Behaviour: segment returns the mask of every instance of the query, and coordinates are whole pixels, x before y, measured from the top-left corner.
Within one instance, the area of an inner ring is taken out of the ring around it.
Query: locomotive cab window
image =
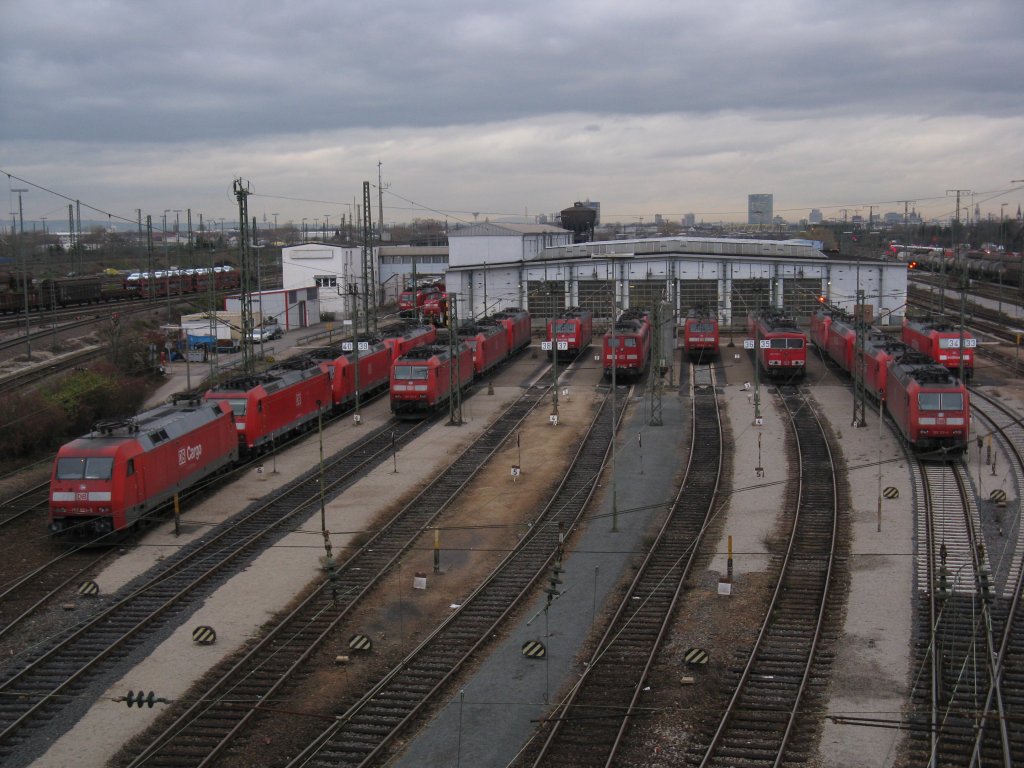
[[[573,333],[575,329],[573,324],[569,323],[557,323],[554,327],[554,332],[557,333],[569,334]]]
[[[636,338],[632,337],[626,337],[624,340],[624,346],[627,348],[634,348],[637,346],[637,342]]]
[[[105,480],[110,479],[113,465],[113,458],[95,457],[91,458],[62,458],[57,461],[57,480],[98,479]]]
[[[918,395],[919,408],[923,411],[962,411],[964,407],[963,393],[955,392],[942,393],[938,392],[925,392]]]
[[[396,379],[407,380],[427,380],[427,366],[405,365],[396,365],[394,369],[394,375]]]
[[[236,417],[243,417],[246,415],[247,407],[247,399],[229,399],[228,402],[231,407],[233,412]]]
[[[774,338],[770,340],[770,345],[772,349],[802,349],[804,345],[802,338]]]

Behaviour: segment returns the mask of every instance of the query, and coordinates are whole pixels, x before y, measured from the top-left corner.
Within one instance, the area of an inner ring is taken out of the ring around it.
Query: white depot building
[[[884,325],[901,323],[907,292],[906,264],[878,259],[858,259],[822,253],[819,242],[686,237],[648,238],[572,244],[572,233],[556,226],[484,222],[450,231],[448,249],[389,246],[374,250],[372,255],[379,302],[392,302],[410,275],[442,274],[460,320],[510,307],[528,308],[538,324],[571,305],[591,310],[596,318],[609,318],[615,308],[661,309],[677,318],[698,305],[716,312],[723,324],[743,324],[748,313],[766,306],[782,308],[799,320],[805,320],[823,297],[829,305],[853,313],[855,304],[863,303],[875,322]],[[362,285],[362,251],[361,247],[309,243],[283,249],[283,289],[317,288],[320,311],[350,318],[353,300],[347,286]]]
[[[725,324],[743,324],[748,313],[768,305],[782,308],[799,320],[806,320],[823,296],[828,305],[853,312],[855,304],[863,304],[876,322],[885,325],[901,322],[906,301],[907,283],[906,264],[874,259],[855,259],[822,253],[819,242],[681,237],[652,238],[571,244],[572,233],[553,226],[501,224],[487,222],[449,232],[449,266],[445,283],[461,320],[511,306],[528,308],[537,322],[573,305],[591,310],[598,319],[612,316],[613,307],[653,309],[657,306],[679,318],[696,305],[714,310]]]

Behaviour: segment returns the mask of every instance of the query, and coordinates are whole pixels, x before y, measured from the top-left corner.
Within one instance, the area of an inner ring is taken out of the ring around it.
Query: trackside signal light
[[[826,303],[826,298],[823,294],[818,297],[818,302],[822,304]]]
[[[911,270],[916,269],[918,266],[918,262],[916,260],[908,262],[908,269]]]

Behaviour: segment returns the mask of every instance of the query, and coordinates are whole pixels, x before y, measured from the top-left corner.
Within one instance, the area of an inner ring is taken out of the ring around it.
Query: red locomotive
[[[889,366],[890,362],[903,356],[909,351],[909,347],[902,342],[881,331],[870,329],[865,335],[861,369],[864,376],[864,384],[867,392],[877,399],[885,392]]]
[[[463,323],[458,330],[458,338],[472,350],[473,372],[475,376],[481,376],[492,368],[505,361],[509,355],[509,339],[507,329],[497,321],[480,320],[482,321]]]
[[[391,362],[416,348],[433,344],[437,338],[437,331],[433,326],[413,323],[400,325],[389,330],[383,341],[389,350]]]
[[[530,315],[527,311],[517,307],[509,307],[491,315],[490,319],[498,321],[506,330],[508,341],[508,354],[511,355],[529,346],[532,338],[531,319]]]
[[[713,313],[701,308],[696,308],[689,311],[683,323],[683,343],[684,353],[692,360],[699,360],[705,357],[714,357],[718,355],[720,339],[718,319]]]
[[[558,360],[573,360],[589,347],[592,341],[593,331],[593,314],[588,310],[573,307],[565,310],[555,319],[547,323],[547,343],[552,343],[552,331],[554,327],[554,341],[552,353],[556,355]]]
[[[205,394],[207,400],[226,401],[234,412],[239,443],[250,452],[269,448],[274,440],[301,429],[332,408],[331,384],[329,375],[314,362],[304,358],[283,362],[265,372],[248,376],[238,376],[220,384]]]
[[[201,402],[162,405],[126,420],[101,422],[93,431],[62,446],[57,454],[50,483],[49,527],[52,534],[95,537],[126,529],[186,488],[238,459],[239,446],[231,410],[226,404]]]
[[[376,338],[361,338],[354,341],[346,341],[334,346],[317,348],[310,351],[308,356],[317,363],[330,376],[331,405],[338,410],[354,403],[358,384],[358,391],[361,397],[388,385],[390,376],[391,352],[383,340]]]
[[[606,333],[603,338],[602,351],[603,366],[605,376],[612,376],[613,368],[617,377],[639,378],[646,369],[650,361],[652,329],[647,311],[630,309],[623,312],[614,325],[614,332]],[[613,335],[617,349],[613,349]]]
[[[969,381],[973,377],[974,357],[977,340],[969,331],[951,323],[940,321],[912,321],[904,319],[902,330],[902,340],[912,348],[923,353],[939,364],[959,375],[961,339],[963,339],[963,354],[964,378]]]
[[[810,316],[809,338],[821,351],[827,351],[827,341],[832,319],[832,312],[823,308],[819,308]]]
[[[840,316],[833,316],[828,329],[825,348],[830,358],[848,372],[852,372],[857,348],[857,330],[852,321]]]
[[[969,429],[969,394],[965,385],[945,367],[937,364],[921,353],[910,352],[890,362],[886,379],[885,405],[903,437],[918,451],[941,451],[945,453],[959,453],[966,449]]]
[[[769,310],[756,315],[748,315],[748,333],[754,338],[756,362],[769,377],[804,377],[806,370],[807,346],[807,335],[798,328],[795,320],[776,310]]]
[[[455,368],[454,381],[456,389],[466,388],[473,378],[473,353],[468,345],[460,343],[456,349],[454,359],[448,346],[434,345],[414,349],[392,363],[390,383],[390,393],[392,412],[399,418],[417,418],[425,416],[448,402],[452,395],[453,363]]]
[[[435,282],[427,284],[422,284],[416,289],[403,290],[399,296],[398,307],[401,312],[410,312],[414,310],[423,308],[428,302],[438,301],[445,290],[445,283]]]
[[[424,320],[438,326],[443,326],[447,324],[448,320],[448,293],[441,292],[427,298],[422,307],[422,314]]]

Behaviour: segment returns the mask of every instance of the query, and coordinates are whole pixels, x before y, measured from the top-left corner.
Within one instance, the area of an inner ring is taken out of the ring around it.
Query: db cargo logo
[[[195,446],[187,446],[179,449],[178,456],[179,466],[184,465],[188,462],[196,460],[200,458],[202,453],[202,445],[197,445]]]
[[[296,406],[301,406],[302,404],[302,394],[301,392],[297,392],[295,398]]]

